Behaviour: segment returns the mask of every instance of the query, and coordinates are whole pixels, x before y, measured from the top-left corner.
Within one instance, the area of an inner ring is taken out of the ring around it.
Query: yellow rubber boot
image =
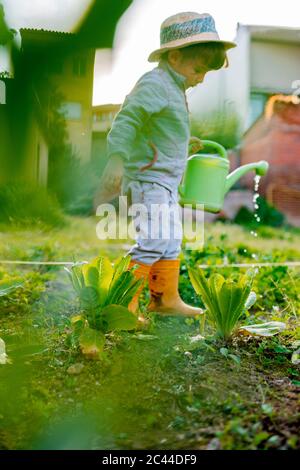
[[[203,310],[200,308],[193,307],[183,302],[179,295],[178,288],[180,262],[179,258],[174,260],[160,260],[152,265],[149,275],[149,287],[151,295],[151,300],[148,307],[148,311],[158,312],[165,315],[175,315],[188,317],[192,317],[198,315],[203,314]]]
[[[131,260],[129,264],[129,268],[131,268],[135,265],[139,265],[137,266],[139,267],[134,270],[134,276],[138,279],[144,278],[144,281],[142,285],[141,285],[131,301],[128,306],[128,310],[138,315],[139,322],[138,326],[146,326],[147,322],[145,318],[138,310],[139,306],[139,302],[138,302],[140,294],[144,286],[145,282],[148,278],[151,267],[151,265],[147,265],[142,263],[140,263],[134,260]]]

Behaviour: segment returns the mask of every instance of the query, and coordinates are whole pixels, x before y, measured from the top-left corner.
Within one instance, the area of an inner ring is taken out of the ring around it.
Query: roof
[[[27,33],[34,33],[34,35],[37,31],[37,33],[58,35],[71,35],[74,33],[62,31],[50,30],[32,28],[20,28],[20,33],[24,32]]]
[[[95,105],[92,107],[93,113],[97,112],[101,112],[116,111],[121,107],[121,104],[104,104],[102,105]]]
[[[63,41],[68,43],[74,41],[76,35],[72,33],[63,31],[54,31],[42,29],[25,28],[21,28],[20,33],[22,41],[22,45],[38,47],[48,46],[51,45],[55,46]]]
[[[246,25],[238,24],[238,27],[244,27],[248,29],[253,40],[275,42],[284,42],[289,43],[300,44],[300,29],[298,28],[279,26],[255,25]]]

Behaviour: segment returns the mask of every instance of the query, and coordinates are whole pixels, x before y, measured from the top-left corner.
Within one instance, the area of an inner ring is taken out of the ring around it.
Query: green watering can
[[[200,153],[190,156],[187,160],[187,166],[181,183],[178,189],[179,193],[179,202],[181,205],[188,204],[192,204],[193,208],[196,208],[196,204],[200,204],[204,205],[204,211],[217,213],[222,209],[225,195],[238,179],[250,171],[256,171],[256,174],[262,176],[266,174],[269,166],[268,162],[262,161],[252,163],[241,166],[229,174],[229,162],[226,150],[223,146],[213,141],[203,140],[203,152],[206,150],[213,150],[214,154],[210,153]]]

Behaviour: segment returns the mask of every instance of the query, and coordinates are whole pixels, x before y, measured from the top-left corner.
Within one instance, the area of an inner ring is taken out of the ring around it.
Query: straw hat
[[[148,59],[149,62],[156,62],[160,60],[160,56],[165,52],[174,49],[182,48],[191,45],[200,43],[219,42],[224,44],[226,50],[237,46],[234,42],[220,40],[219,36],[216,30],[214,18],[210,14],[206,13],[200,14],[192,12],[182,12],[167,18],[161,25],[160,36],[160,48],[151,53]]]

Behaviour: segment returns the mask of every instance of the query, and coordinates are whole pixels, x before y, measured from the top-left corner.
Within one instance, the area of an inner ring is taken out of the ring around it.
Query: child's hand
[[[189,141],[189,155],[191,155],[195,154],[202,149],[203,149],[203,144],[201,140],[197,137],[192,136]]]
[[[120,194],[121,185],[123,174],[123,161],[121,157],[117,155],[113,155],[110,159],[106,166],[102,176],[99,183],[99,189],[96,194],[94,200],[94,210],[101,204],[109,202]]]

